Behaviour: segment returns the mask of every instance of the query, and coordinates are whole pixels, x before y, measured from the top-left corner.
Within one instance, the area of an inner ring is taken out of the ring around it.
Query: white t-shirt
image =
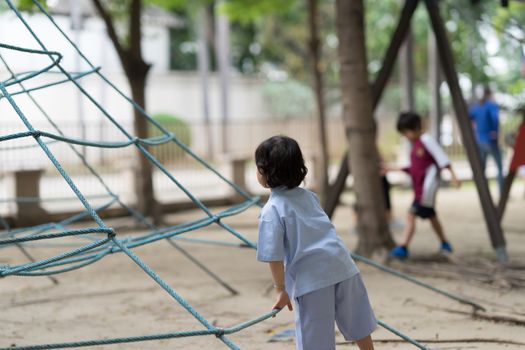
[[[343,281],[359,273],[358,269],[351,257],[345,245],[336,233],[335,228],[326,214],[321,207],[317,196],[312,192],[299,187],[288,189],[284,186],[272,189],[269,200],[261,210],[257,251],[257,259],[264,262],[275,261],[284,261],[285,267],[285,286],[290,297],[294,298],[305,294]]]

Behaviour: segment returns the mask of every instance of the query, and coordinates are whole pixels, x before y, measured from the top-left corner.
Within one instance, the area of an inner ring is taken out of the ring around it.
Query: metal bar
[[[499,222],[501,223],[505,211],[509,196],[512,185],[513,182],[516,174],[516,170],[510,170],[505,180],[503,188],[498,205],[497,209]]]
[[[497,257],[500,262],[507,262],[508,258],[505,245],[505,241],[495,207],[493,203],[481,162],[480,155],[477,147],[468,113],[468,109],[460,88],[452,52],[447,36],[443,21],[436,0],[425,0],[426,5],[436,39],[438,50],[442,64],[442,68],[451,93],[456,116],[473,174],[484,215],[489,232],[491,243],[495,250]]]
[[[324,209],[328,216],[332,217],[335,210],[339,202],[339,198],[345,187],[347,177],[350,172],[349,165],[349,160],[348,151],[346,151],[344,156],[341,161],[340,168],[336,179],[333,184],[329,186],[327,194],[324,201]]]

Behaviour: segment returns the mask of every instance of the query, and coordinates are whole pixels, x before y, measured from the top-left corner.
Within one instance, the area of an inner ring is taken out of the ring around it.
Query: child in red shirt
[[[452,252],[452,248],[445,236],[442,226],[434,209],[436,193],[439,186],[440,176],[440,169],[448,169],[451,175],[451,183],[458,188],[459,182],[447,156],[439,144],[428,134],[422,131],[421,122],[421,118],[418,114],[411,112],[407,112],[400,115],[397,124],[397,130],[412,143],[412,147],[410,157],[410,164],[408,167],[401,169],[409,174],[412,180],[412,185],[414,192],[414,200],[407,217],[407,222],[403,239],[400,245],[394,248],[390,253],[391,257],[408,258],[408,246],[412,238],[415,231],[415,218],[429,219],[436,234],[441,242],[441,251]]]

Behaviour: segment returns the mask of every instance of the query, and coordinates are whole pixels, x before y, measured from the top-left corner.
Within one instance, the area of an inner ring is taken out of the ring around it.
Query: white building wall
[[[94,65],[103,65],[105,70],[111,72],[118,72],[122,71],[118,57],[114,48],[107,35],[105,25],[99,17],[90,17],[84,20],[84,25],[76,42],[76,33],[72,32],[70,18],[65,16],[54,16],[55,20],[62,30],[71,38]],[[39,13],[33,14],[23,13],[24,18],[48,50],[60,52],[63,56],[61,63],[68,70],[74,70],[76,55],[75,50],[45,16]],[[152,64],[152,72],[169,72],[169,29],[165,27],[149,24],[144,24],[143,33],[143,55],[146,61]],[[41,49],[36,41],[25,27],[12,11],[0,12],[0,42],[16,46],[34,49]],[[2,55],[6,56],[11,66],[17,70],[38,69],[49,63],[49,59],[44,56],[26,53],[8,52],[8,50],[2,50]]]
[[[176,115],[195,125],[204,123],[201,83],[197,72],[169,72],[169,31],[164,27],[149,25],[144,30],[143,52],[145,59],[153,64],[147,80],[146,93],[147,111],[151,114],[163,112]],[[31,94],[46,113],[70,137],[92,140],[119,141],[128,139],[98,108],[88,97],[82,96],[81,101],[87,135],[82,136],[80,124],[79,99],[80,91],[72,82],[68,82],[34,91]],[[113,46],[108,37],[103,22],[97,18],[87,18],[78,40],[78,45],[87,58],[96,66],[102,66],[101,72],[129,97],[130,89]],[[249,77],[233,73],[230,79],[230,121],[270,116],[261,91],[262,80],[256,77]],[[132,108],[130,103],[117,93],[97,75],[93,74],[77,80],[82,86],[128,133],[133,135]],[[62,55],[61,66],[70,71],[76,71],[78,55],[47,18],[40,14],[23,14],[33,30],[49,51],[59,51]],[[38,168],[49,166],[49,161],[39,148],[12,149],[16,147],[33,145],[35,140],[31,137],[2,142],[0,146],[0,158],[3,170],[15,169]],[[0,43],[37,50],[42,50],[39,45],[12,11],[0,13]],[[52,61],[45,55],[26,53],[0,48],[0,53],[12,70],[17,74],[46,68]],[[36,129],[57,133],[26,93],[16,94],[22,89],[17,83],[7,88],[23,114]],[[7,98],[0,98],[0,136],[27,131],[27,127],[22,122]],[[208,78],[210,117],[216,126],[221,118],[219,78],[212,73]],[[67,78],[63,73],[44,73],[23,82],[25,88],[37,88]],[[50,147],[59,160],[66,163],[75,157],[65,144],[51,142]],[[58,16],[54,18],[71,40],[76,40],[68,17]],[[10,73],[0,61],[0,80],[10,79]],[[90,148],[87,158],[96,162],[100,150]],[[205,149],[205,142],[196,137],[192,146],[201,149]],[[122,154],[122,160],[129,156],[129,149],[116,150],[111,154]],[[219,139],[219,128],[214,128],[215,144]],[[89,70],[88,65],[82,60],[81,70]]]
[[[199,77],[196,72],[169,72],[169,31],[166,27],[145,25],[143,37],[143,54],[146,61],[153,64],[147,80],[147,111],[153,114],[160,112],[172,113],[192,122],[203,121],[202,92]],[[86,19],[77,44],[88,59],[96,66],[102,66],[101,72],[109,77],[115,84],[129,95],[129,87],[114,48],[107,36],[104,24],[100,19],[94,17]],[[262,82],[259,78],[232,74],[230,81],[230,120],[266,117],[270,114],[265,107],[260,87]],[[71,83],[44,89],[34,93],[35,97],[56,120],[65,120],[70,123],[79,119],[77,104],[77,88]],[[44,15],[24,13],[24,17],[48,50],[60,52],[63,56],[61,65],[69,71],[75,71],[77,56],[76,52]],[[128,103],[116,94],[95,75],[91,75],[78,80],[88,91],[119,120],[130,120],[132,113]],[[41,50],[41,48],[13,12],[8,11],[0,14],[0,43]],[[45,68],[52,62],[44,55],[24,53],[0,48],[0,53],[7,61],[11,69],[18,73]],[[212,120],[218,120],[222,117],[220,113],[220,90],[218,76],[211,74],[209,78],[210,116]],[[62,74],[45,74],[25,82],[27,88],[45,84],[65,78]],[[86,123],[93,122],[94,115],[101,116],[93,104],[84,97],[83,102]],[[20,95],[16,100],[25,112],[37,119],[37,112],[28,99]],[[69,17],[55,16],[55,20],[68,36],[74,40],[75,36],[71,29]],[[0,62],[0,79],[6,79],[9,75],[4,65]],[[0,107],[5,115],[13,112],[5,111],[6,103],[0,99]],[[87,64],[82,60],[81,70],[89,69]],[[9,91],[18,91],[19,87],[13,86]]]
[[[148,78],[147,95],[148,110],[152,113],[163,112],[170,112],[190,121],[200,121],[204,119],[201,88],[198,73],[171,73],[169,74],[151,74]],[[230,119],[235,120],[268,117],[269,113],[265,107],[260,87],[263,81],[255,77],[250,77],[235,75],[230,78]],[[220,107],[220,88],[218,75],[213,74],[209,77],[210,119],[219,121],[222,117]]]

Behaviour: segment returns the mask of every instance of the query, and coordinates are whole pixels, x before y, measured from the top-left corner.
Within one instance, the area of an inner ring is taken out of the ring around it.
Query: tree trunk
[[[371,89],[368,83],[368,78],[366,52],[364,32],[364,13],[363,0],[336,0],[336,23],[339,41],[339,54],[343,110],[344,119],[350,156],[349,163],[354,178],[354,190],[357,200],[359,241],[357,251],[362,254],[368,256],[375,252],[383,252],[394,245],[389,230],[385,214],[385,204],[383,199],[379,174],[379,157],[376,146],[376,126],[373,116]]]
[[[322,75],[320,64],[320,43],[318,29],[319,18],[317,0],[307,0],[309,16],[309,20],[310,40],[309,44],[310,60],[314,81],[314,86],[317,108],[317,120],[319,143],[319,167],[315,169],[318,173],[316,175],[318,183],[318,193],[323,204],[328,192],[328,153],[326,137],[325,117],[324,94]]]
[[[121,63],[131,89],[133,101],[136,103],[144,110],[146,109],[145,96],[145,90],[146,78],[151,66],[144,61],[141,52],[141,24],[142,4],[142,0],[133,0],[129,2],[128,12],[129,16],[128,31],[129,45],[125,46],[121,43],[114,24],[114,20],[111,15],[106,9],[100,0],[92,0],[94,6],[105,23],[108,36],[113,44]],[[137,198],[137,209],[146,216],[152,216],[156,224],[160,221],[160,213],[159,208],[155,200],[152,177],[152,165],[141,152],[137,150],[137,161],[134,171],[134,185]],[[148,124],[146,119],[141,112],[134,108],[134,132],[136,137],[143,138],[148,137]]]
[[[154,190],[152,176],[152,165],[148,159],[137,149],[137,158],[136,165],[134,169],[134,179],[135,191],[137,198],[137,209],[146,216],[152,216],[155,222],[159,222],[159,215],[158,206],[154,194]],[[129,78],[133,100],[145,110],[145,88],[146,74],[135,74]],[[148,138],[148,123],[140,111],[134,109],[134,132],[136,137],[143,138]]]
[[[411,19],[418,4],[418,0],[406,0],[403,8],[396,28],[391,38],[383,60],[381,68],[375,80],[371,85],[372,95],[372,105],[374,111],[376,109],[390,77],[402,43],[410,26]],[[344,189],[346,178],[349,174],[348,159],[348,150],[340,161],[340,166],[336,180],[329,188],[329,192],[323,207],[329,217],[331,218],[339,201],[339,198]]]
[[[142,4],[142,0],[132,0],[129,6],[129,11],[130,15],[129,26],[130,43],[129,48],[122,57],[123,66],[130,85],[133,99],[143,110],[146,110],[145,92],[147,75],[151,66],[143,60],[141,50],[141,24]],[[152,165],[148,159],[137,149],[137,166],[135,169],[135,188],[137,196],[137,209],[147,216],[152,216],[155,223],[159,223],[160,219],[160,214],[158,204],[155,199],[152,175]],[[142,138],[148,138],[148,122],[141,112],[134,108],[134,126],[135,136]]]

